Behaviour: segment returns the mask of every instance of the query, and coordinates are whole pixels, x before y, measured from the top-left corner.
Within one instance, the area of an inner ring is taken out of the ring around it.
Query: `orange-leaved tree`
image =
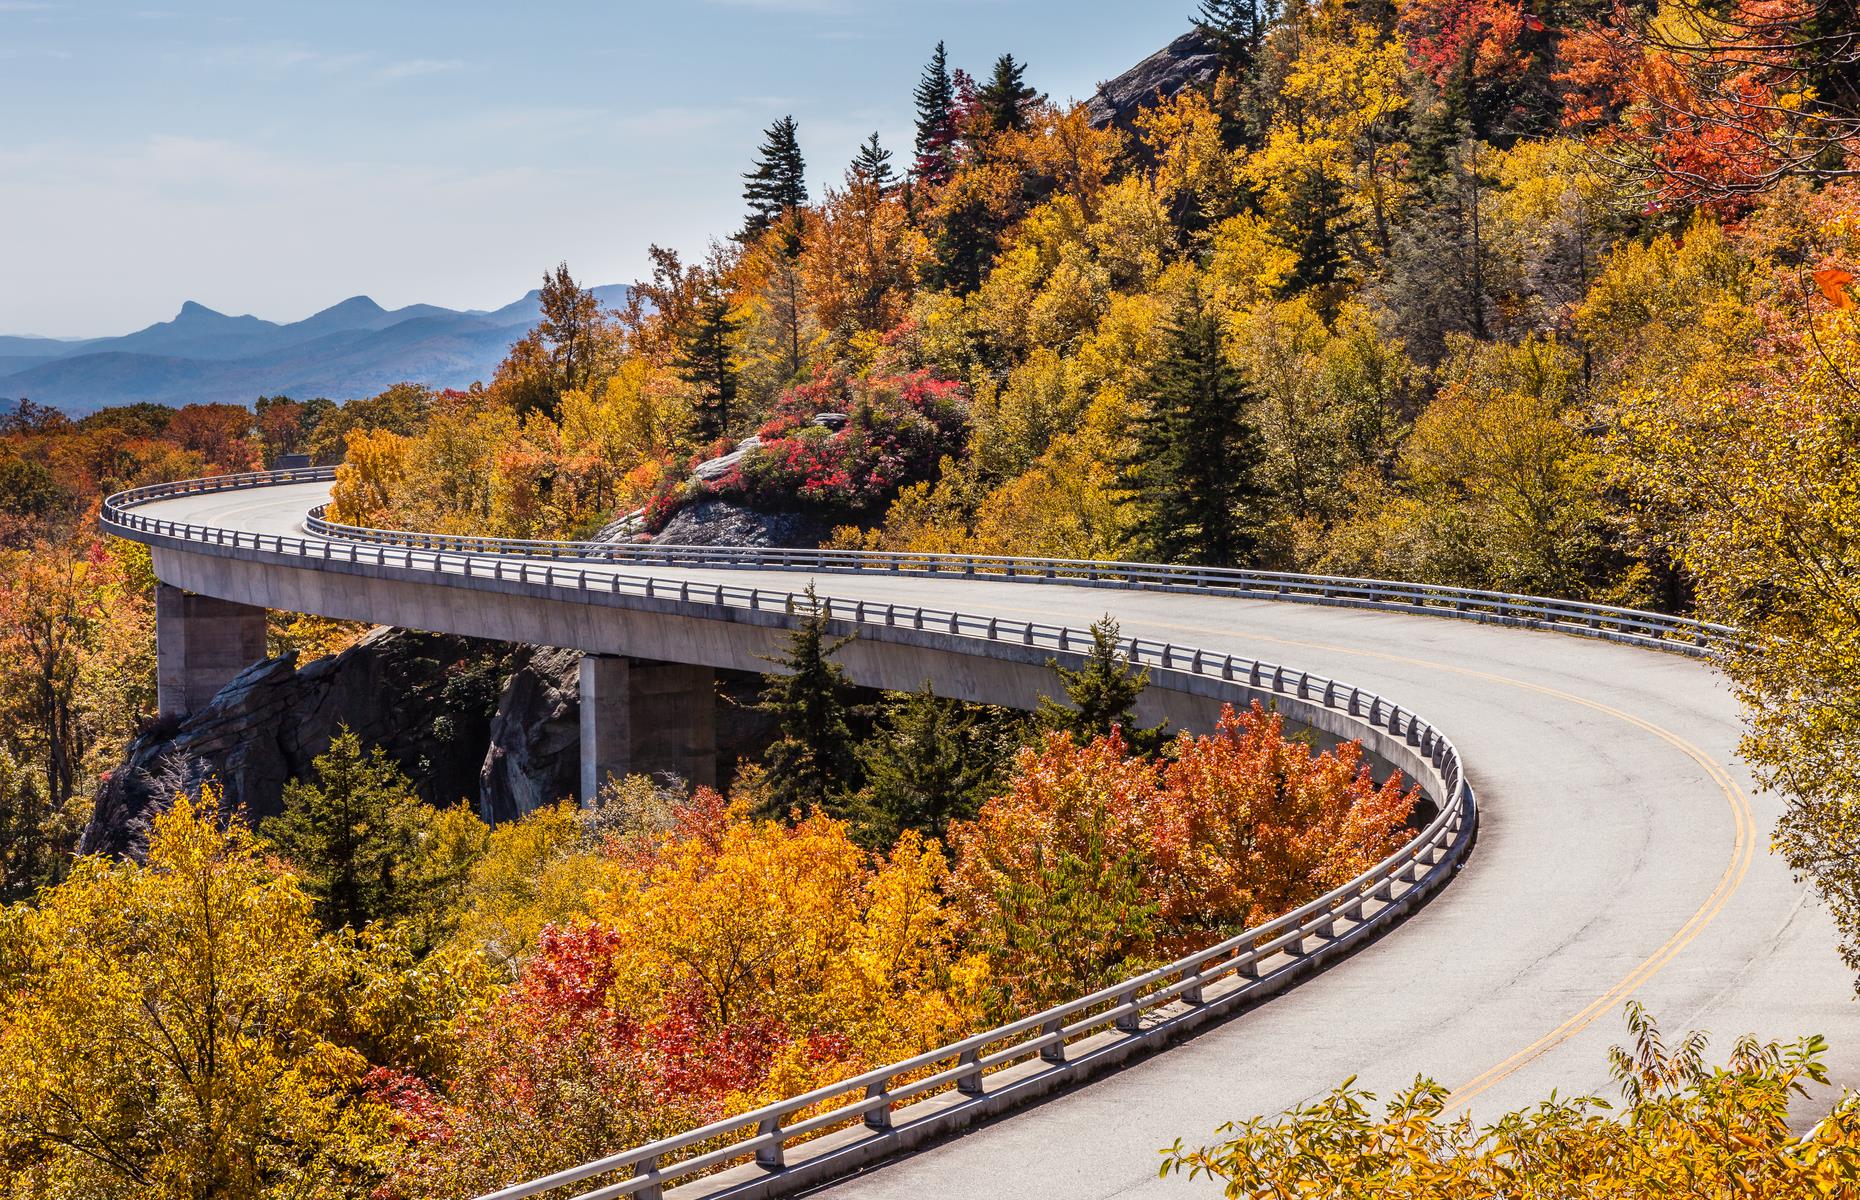
[[[460,1022],[458,1066],[446,1080],[382,1074],[378,1090],[392,1102],[406,1147],[395,1170],[401,1190],[415,1196],[457,1196],[529,1177],[809,1090],[877,1062],[940,1045],[977,1023],[983,963],[958,951],[939,887],[946,871],[940,849],[908,834],[886,858],[873,858],[851,841],[846,824],[816,814],[793,826],[748,820],[710,791],[602,835],[600,887],[585,918],[546,927],[515,982],[491,1007]]]
[[[1214,737],[1180,738],[1144,820],[1155,863],[1160,916],[1174,939],[1187,945],[1288,911],[1351,879],[1400,847],[1404,825],[1420,796],[1419,787],[1406,787],[1399,771],[1376,784],[1359,742],[1348,742],[1320,755],[1307,742],[1285,736],[1283,714],[1265,711],[1257,702],[1245,714],[1226,709]]]
[[[985,804],[974,821],[952,825],[952,895],[971,945],[990,959],[999,1013],[1020,1013],[1089,992],[1147,964],[1212,942],[1313,899],[1395,850],[1420,792],[1394,775],[1378,785],[1355,742],[1320,754],[1285,732],[1283,717],[1256,705],[1243,715],[1226,708],[1214,735],[1180,735],[1160,765],[1129,753],[1119,731],[1080,746],[1060,733],[1021,753],[1009,790]]]

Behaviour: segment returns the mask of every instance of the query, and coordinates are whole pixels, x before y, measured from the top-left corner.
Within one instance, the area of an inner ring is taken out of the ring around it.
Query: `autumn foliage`
[[[1813,1196],[1844,1200],[1860,1195],[1860,1106],[1851,1095],[1839,1100],[1813,1128],[1800,1133],[1790,1111],[1811,1086],[1827,1082],[1826,1043],[1817,1037],[1786,1044],[1740,1037],[1722,1067],[1706,1064],[1707,1037],[1695,1032],[1669,1047],[1652,1018],[1632,1002],[1626,1011],[1633,1044],[1610,1051],[1610,1067],[1622,1093],[1619,1107],[1599,1097],[1556,1096],[1476,1129],[1467,1116],[1450,1117],[1449,1091],[1432,1080],[1420,1079],[1384,1102],[1350,1083],[1281,1116],[1256,1118],[1222,1127],[1219,1142],[1198,1149],[1170,1148],[1162,1170],[1222,1182],[1229,1197],[1263,1200],[1316,1194],[1341,1200],[1483,1200],[1495,1196],[1604,1196],[1630,1200],[1679,1200],[1705,1196],[1784,1200]]]
[[[359,930],[319,919],[312,869],[201,800],[155,819],[146,862],[107,864],[73,854],[92,799],[154,710],[151,560],[94,532],[104,492],[307,456],[338,467],[330,515],[354,523],[520,538],[584,537],[638,509],[653,530],[697,500],[822,517],[842,547],[1105,558],[1173,554],[1144,531],[1183,525],[1183,480],[1132,489],[1131,478],[1217,425],[1245,445],[1223,480],[1244,483],[1226,556],[1260,568],[1398,578],[1650,607],[1737,624],[1748,637],[1723,660],[1751,716],[1744,756],[1785,801],[1775,845],[1827,900],[1860,971],[1860,505],[1856,38],[1853,0],[1575,4],[1562,0],[1287,4],[1260,24],[1214,30],[1222,71],[1113,126],[1038,94],[1011,55],[982,83],[938,58],[920,89],[916,168],[897,172],[874,137],[843,175],[808,189],[792,120],[741,235],[690,258],[660,246],[626,305],[610,312],[561,265],[543,278],[541,318],[488,381],[453,393],[402,383],[369,398],[110,408],[78,420],[25,401],[0,416],[0,899],[1,1174],[29,1195],[461,1196],[789,1095],[1144,968],[1308,901],[1390,852],[1417,818],[1412,781],[1372,778],[1357,746],[1317,750],[1256,708],[1150,758],[1136,735],[1036,738],[999,784],[1005,750],[923,697],[912,730],[965,730],[960,751],[880,762],[894,786],[920,763],[942,764],[934,824],[882,836],[819,813],[761,822],[720,793],[671,794],[639,780],[587,808],[549,806],[491,829],[466,810],[400,813],[397,903]],[[1563,1100],[1511,1120],[1493,1142],[1441,1121],[1438,1089],[1417,1086],[1383,1120],[1346,1092],[1280,1124],[1249,1124],[1193,1162],[1250,1194],[1512,1195],[1527,1169],[1626,1196],[1672,1194],[1681,1162],[1780,1196],[1851,1161],[1851,1108],[1811,1143],[1781,1128],[1777,1098],[1814,1071],[1814,1048],[1740,1047],[1723,1074],[1684,1071],[1633,1098],[1630,1121]],[[1190,344],[1170,331],[1191,307],[1209,420],[1156,421]],[[322,653],[347,635],[300,620],[274,627],[274,649]],[[759,444],[709,480],[693,468],[754,434]],[[202,992],[203,962],[234,987]],[[988,770],[952,760],[992,745]]]
[[[1080,747],[1059,733],[1022,752],[1009,791],[984,805],[975,821],[952,827],[953,896],[965,923],[989,954],[1005,1012],[1036,1008],[1089,991],[1141,966],[1163,961],[1312,900],[1394,851],[1420,793],[1394,774],[1378,786],[1354,743],[1322,754],[1285,735],[1282,716],[1256,706],[1244,713],[1225,712],[1215,735],[1179,737],[1162,764],[1130,755],[1117,733]]]

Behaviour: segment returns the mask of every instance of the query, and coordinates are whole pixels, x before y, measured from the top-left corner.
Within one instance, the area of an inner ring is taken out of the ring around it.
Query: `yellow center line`
[[[1755,819],[1746,794],[1704,750],[1680,735],[1628,712],[1567,691],[1498,674],[1412,656],[1199,625],[1164,622],[1143,618],[1144,625],[1200,635],[1241,636],[1257,641],[1355,656],[1432,669],[1538,693],[1597,711],[1655,735],[1694,760],[1723,793],[1732,811],[1736,836],[1731,857],[1712,892],[1668,940],[1598,998],[1540,1038],[1455,1089],[1448,1097],[1449,1107],[1460,1108],[1555,1047],[1567,1042],[1646,983],[1706,929],[1740,886],[1754,859],[1757,840]],[[1053,616],[1048,610],[1009,608],[1012,612]]]

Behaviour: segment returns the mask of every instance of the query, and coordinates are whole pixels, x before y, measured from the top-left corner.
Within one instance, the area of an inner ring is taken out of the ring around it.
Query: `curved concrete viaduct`
[[[1484,1119],[1557,1091],[1609,1094],[1605,1048],[1622,1039],[1621,1004],[1637,997],[1671,1029],[1710,1028],[1723,1049],[1735,1034],[1829,1036],[1835,1084],[1860,1086],[1860,1019],[1827,916],[1766,848],[1777,805],[1756,793],[1734,754],[1740,726],[1735,701],[1715,671],[1698,660],[1590,639],[1412,614],[1199,594],[874,573],[820,575],[821,593],[873,606],[917,605],[1082,627],[1109,610],[1129,634],[1197,650],[1290,662],[1414,707],[1454,739],[1480,800],[1479,846],[1455,882],[1397,929],[1285,995],[1204,1030],[1186,1045],[826,1188],[835,1195],[1094,1198],[1196,1192],[1190,1183],[1156,1180],[1159,1146],[1207,1140],[1221,1121],[1283,1110],[1351,1077],[1385,1095],[1424,1072],[1455,1088],[1454,1103]],[[655,579],[660,598],[616,604],[596,587],[574,596],[531,580],[457,575],[435,556],[410,556],[404,569],[345,562],[342,544],[303,538],[304,513],[327,496],[320,481],[181,496],[137,504],[134,516],[218,532],[183,537],[113,526],[152,545],[163,582],[213,600],[677,662],[756,669],[788,621],[784,613],[725,612],[702,599],[704,588],[749,585],[793,593],[811,581],[808,572],[575,563],[590,575]],[[965,651],[927,632],[866,626],[846,660],[861,682],[906,688],[934,676],[941,694],[1022,702],[1044,683],[1048,649]],[[1188,724],[1204,720],[1209,700],[1184,690],[1151,701]],[[249,533],[284,536],[297,551],[260,552],[230,544]],[[221,669],[200,657],[198,689]]]

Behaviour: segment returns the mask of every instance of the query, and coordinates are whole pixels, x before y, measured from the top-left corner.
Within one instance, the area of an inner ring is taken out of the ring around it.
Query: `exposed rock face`
[[[138,826],[173,778],[209,774],[220,782],[225,804],[259,819],[280,813],[284,783],[303,774],[344,724],[367,745],[379,746],[415,780],[424,799],[447,804],[478,793],[477,770],[485,755],[503,648],[465,638],[386,629],[373,632],[348,650],[297,669],[292,656],[262,661],[241,672],[206,708],[180,723],[155,727],[132,743],[125,763],[101,787],[81,846],[85,852],[123,853],[130,848]]]
[[[808,514],[790,513],[764,513],[723,501],[708,500],[691,504],[680,510],[653,540],[654,545],[684,545],[813,548],[821,544],[832,532],[831,519]]]
[[[227,810],[242,810],[254,821],[279,813],[286,782],[303,776],[344,724],[367,746],[379,746],[410,775],[424,800],[447,805],[469,798],[488,822],[513,819],[577,793],[580,763],[579,651],[544,647],[507,647],[455,637],[380,628],[346,651],[297,669],[291,657],[261,661],[238,675],[206,708],[181,722],[155,726],[131,745],[125,762],[101,787],[82,841],[83,852],[122,854],[136,850],[150,816],[178,789],[217,779]],[[753,673],[718,673],[725,719],[719,722],[718,769],[725,779],[738,758],[757,756],[775,734],[772,718],[754,707],[762,679]]]
[[[481,816],[493,822],[515,818],[575,792],[579,786],[579,651],[555,648],[524,647],[517,652],[515,667],[500,691],[479,778],[478,798]]]
[[[1135,66],[1102,85],[1086,106],[1089,117],[1095,125],[1131,129],[1138,111],[1156,104],[1159,99],[1171,99],[1188,89],[1205,85],[1214,78],[1218,69],[1217,56],[1199,31],[1192,30]]]

